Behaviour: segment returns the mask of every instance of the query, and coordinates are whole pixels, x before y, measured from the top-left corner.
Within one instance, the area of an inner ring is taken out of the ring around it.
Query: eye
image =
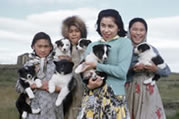
[[[32,77],[32,75],[31,74],[27,74],[27,79],[31,79]]]

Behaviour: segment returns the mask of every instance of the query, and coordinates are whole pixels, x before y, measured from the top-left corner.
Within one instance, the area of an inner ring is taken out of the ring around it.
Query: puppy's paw
[[[48,89],[49,93],[51,93],[55,92],[55,87],[53,87],[49,86],[49,91]]]
[[[22,114],[22,118],[25,119],[27,118],[27,112],[24,111]]]
[[[60,99],[58,100],[56,100],[56,104],[54,105],[59,106],[60,106],[62,102],[62,100]]]
[[[81,64],[75,69],[75,73],[78,74],[82,72],[84,67],[83,64]]]
[[[36,114],[40,113],[41,109],[39,108],[35,109],[32,109],[32,113],[35,114]]]
[[[144,80],[143,83],[146,85],[151,83],[153,81],[150,79],[146,79],[148,80]]]
[[[39,89],[42,85],[42,83],[40,79],[36,79],[35,82],[36,85]]]

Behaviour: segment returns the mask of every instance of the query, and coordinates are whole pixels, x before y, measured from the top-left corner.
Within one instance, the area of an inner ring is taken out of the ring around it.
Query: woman
[[[80,54],[77,49],[76,46],[78,42],[81,38],[86,38],[87,36],[87,31],[86,26],[84,22],[80,17],[76,16],[72,16],[65,19],[62,24],[62,33],[63,37],[69,39],[71,42],[73,46],[72,51],[72,56],[71,60],[75,63],[74,70],[76,67],[80,62]],[[73,98],[72,105],[69,110],[66,110],[65,113],[65,119],[76,119],[78,113],[80,108],[81,102],[83,91],[81,77],[78,75],[74,74],[77,82],[77,86],[75,90],[75,92]]]
[[[80,112],[78,116],[78,119],[122,119],[130,118],[129,117],[127,109],[125,97],[124,84],[126,80],[126,76],[130,65],[132,54],[132,45],[131,41],[127,38],[124,38],[126,34],[126,32],[124,29],[123,23],[122,19],[120,15],[117,10],[111,9],[107,9],[101,11],[98,16],[97,23],[97,31],[101,37],[102,38],[98,41],[94,42],[89,45],[87,49],[86,54],[89,54],[92,49],[93,46],[99,44],[107,44],[111,46],[110,50],[109,55],[105,64],[90,62],[86,63],[87,66],[84,69],[84,71],[94,68],[98,71],[100,72],[104,72],[107,74],[107,78],[106,83],[103,87],[103,81],[99,76],[98,79],[94,81],[91,78],[89,81],[85,91],[84,94],[81,111]]]
[[[130,114],[132,119],[164,119],[166,118],[165,114],[160,95],[158,90],[157,85],[152,86],[151,84],[146,85],[142,82],[147,79],[147,72],[152,72],[157,74],[161,76],[167,76],[170,74],[170,70],[168,66],[167,66],[163,69],[158,68],[156,65],[145,65],[141,64],[139,65],[135,65],[138,57],[134,54],[133,53],[132,64],[131,62],[131,67],[128,74],[128,81],[126,84],[127,97],[128,101],[129,108]],[[131,40],[133,44],[134,48],[139,44],[143,42],[146,42],[147,32],[148,29],[147,24],[145,20],[141,18],[135,18],[130,21],[129,26],[129,37]],[[155,52],[159,54],[156,48],[153,47]]]
[[[50,39],[49,35],[43,32],[38,32],[34,37],[32,41],[31,48],[33,49],[33,53],[31,53],[30,58],[30,60],[24,65],[36,65],[37,77],[38,78],[42,80],[42,85],[39,89],[34,83],[31,87],[32,89],[36,89],[35,92],[35,98],[32,99],[31,106],[33,108],[40,108],[41,110],[42,111],[38,114],[28,114],[28,115],[27,119],[64,119],[63,112],[63,105],[58,106],[55,106],[56,99],[60,90],[60,88],[58,87],[56,87],[56,93],[54,93],[50,94],[48,91],[48,82],[51,78],[54,72],[55,68],[55,64],[53,63],[53,59],[51,51],[53,50],[53,46]],[[19,83],[19,80],[16,85],[16,90],[21,93],[24,91],[24,90]]]

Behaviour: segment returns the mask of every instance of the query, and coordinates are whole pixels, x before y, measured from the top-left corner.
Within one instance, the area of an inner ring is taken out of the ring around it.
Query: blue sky
[[[178,10],[179,1],[177,0],[118,0],[2,0],[0,3],[0,55],[1,53],[0,62],[2,64],[15,64],[17,61],[17,56],[26,52],[31,52],[30,44],[33,37],[36,32],[43,31],[47,33],[51,36],[53,42],[61,37],[61,24],[62,20],[69,16],[76,15],[80,16],[86,23],[88,28],[88,38],[94,41],[98,39],[99,35],[95,31],[95,23],[97,16],[98,12],[102,9],[111,8],[117,9],[121,15],[123,19],[126,29],[127,30],[128,23],[132,18],[137,17],[143,17],[147,21],[149,29],[147,41],[158,49],[160,53],[171,68],[172,72],[179,72],[179,56],[175,54],[179,51],[179,8]]]

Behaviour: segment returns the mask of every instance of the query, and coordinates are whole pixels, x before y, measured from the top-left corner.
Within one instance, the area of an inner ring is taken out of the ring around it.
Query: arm
[[[131,62],[132,54],[132,49],[133,49],[131,41],[128,39],[124,39],[124,41],[116,48],[120,48],[118,54],[118,58],[116,64],[101,64],[97,63],[97,71],[101,71],[107,73],[107,74],[117,78],[118,79],[126,79],[126,76]],[[112,46],[111,46],[112,48],[114,47]],[[112,54],[115,55],[117,54]],[[113,57],[115,57],[114,55]]]
[[[153,64],[152,66],[145,66],[145,70],[146,68],[149,72],[153,72],[161,76],[162,77],[167,77],[171,72],[169,67],[166,63],[166,66],[163,68],[162,69]],[[161,57],[158,51],[154,46],[153,48],[155,53]],[[163,58],[162,57],[162,59],[163,59]]]

